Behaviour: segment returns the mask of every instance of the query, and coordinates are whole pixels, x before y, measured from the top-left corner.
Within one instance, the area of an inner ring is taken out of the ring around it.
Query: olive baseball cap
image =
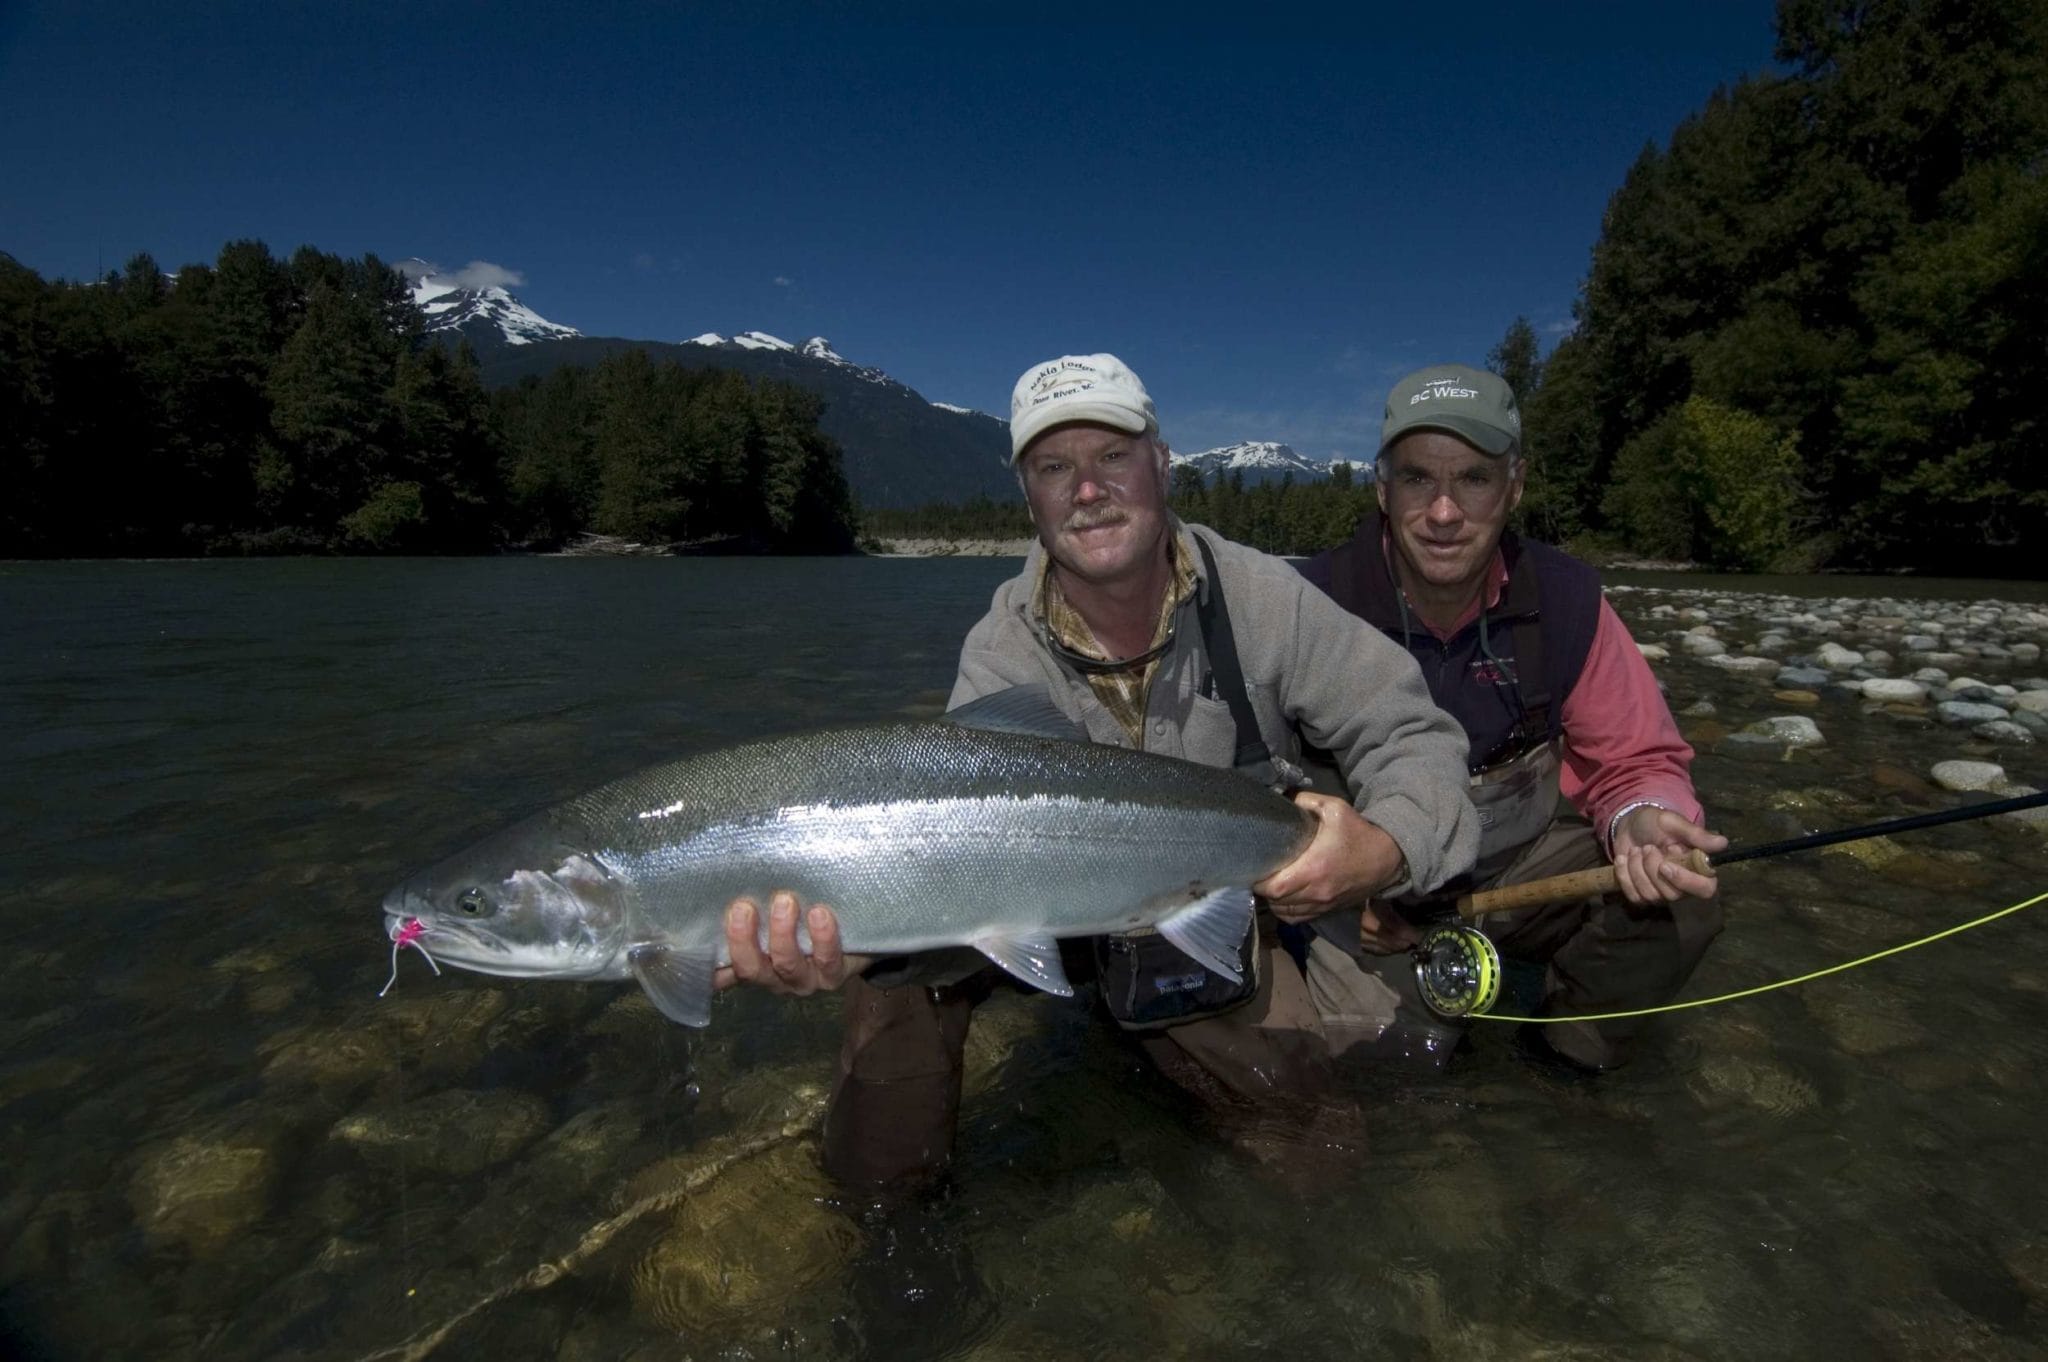
[[[1098,422],[1135,435],[1157,428],[1153,402],[1137,375],[1112,354],[1065,355],[1034,366],[1020,377],[1014,387],[1011,406],[1012,465],[1036,436],[1057,425],[1080,421]]]
[[[1412,372],[1395,383],[1387,398],[1380,443],[1381,452],[1402,436],[1414,430],[1431,429],[1447,432],[1489,455],[1501,456],[1518,447],[1521,437],[1521,420],[1514,392],[1499,375],[1457,364],[1439,364]]]

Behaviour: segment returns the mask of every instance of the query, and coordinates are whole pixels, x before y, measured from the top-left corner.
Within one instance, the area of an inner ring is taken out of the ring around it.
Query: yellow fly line
[[[1483,1012],[1469,1014],[1473,1019],[1523,1023],[1550,1023],[1615,1020],[1703,1007],[1749,997],[1806,982],[1868,964],[1986,924],[2048,900],[2048,891],[2024,901],[1918,939],[1806,974],[1720,995],[1635,1010],[1578,1016],[1523,1017]]]

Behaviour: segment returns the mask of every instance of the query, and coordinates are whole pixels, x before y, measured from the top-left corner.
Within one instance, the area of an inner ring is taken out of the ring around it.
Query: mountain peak
[[[1223,478],[1242,473],[1247,482],[1253,484],[1279,480],[1291,474],[1298,480],[1319,480],[1327,478],[1338,463],[1349,463],[1356,474],[1362,465],[1341,459],[1319,463],[1300,454],[1287,444],[1271,441],[1244,441],[1188,455],[1171,454],[1171,463],[1175,468],[1190,467],[1207,479]]]
[[[393,267],[412,282],[412,300],[425,317],[424,330],[429,334],[455,332],[485,344],[521,345],[580,336],[578,329],[551,322],[524,305],[506,286],[524,282],[519,273],[476,260],[459,271],[445,271],[428,261],[414,257],[399,262]]]
[[[713,347],[733,347],[744,350],[778,352],[801,356],[842,368],[857,376],[872,382],[888,384],[896,382],[881,370],[852,363],[836,352],[825,337],[814,336],[797,345],[763,331],[751,330],[737,333],[729,337],[717,332],[706,332],[691,338],[685,343]]]

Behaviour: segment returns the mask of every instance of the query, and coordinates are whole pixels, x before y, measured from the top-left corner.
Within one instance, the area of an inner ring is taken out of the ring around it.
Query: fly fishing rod
[[[1443,924],[1426,931],[1414,950],[1417,983],[1425,1004],[1442,1016],[1459,1017],[1487,1011],[1499,996],[1501,964],[1493,942],[1468,922],[1488,914],[1573,901],[1617,891],[1619,875],[1612,865],[1461,896],[1455,903],[1461,922]],[[1741,848],[1732,848],[1710,855],[1695,848],[1679,861],[1696,872],[1709,875],[1720,866],[2047,806],[2048,791]]]

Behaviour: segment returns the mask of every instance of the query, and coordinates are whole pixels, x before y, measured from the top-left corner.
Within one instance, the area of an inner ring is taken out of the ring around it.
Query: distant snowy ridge
[[[685,343],[716,348],[728,346],[746,350],[778,351],[801,355],[841,367],[868,381],[887,384],[896,382],[880,369],[853,364],[833,350],[828,340],[821,336],[814,336],[797,346],[762,331],[746,331],[728,337],[716,332],[708,332],[692,337]]]
[[[1206,477],[1242,471],[1248,475],[1255,473],[1277,478],[1288,473],[1307,478],[1327,477],[1328,467],[1308,460],[1286,444],[1268,441],[1246,441],[1189,455],[1173,454],[1171,460],[1175,467],[1192,467]]]
[[[1372,475],[1370,463],[1339,458],[1322,463],[1306,457],[1282,442],[1248,441],[1186,455],[1175,453],[1170,458],[1174,468],[1190,467],[1211,484],[1241,473],[1247,485],[1279,481],[1291,475],[1297,482],[1327,480],[1338,467],[1348,467],[1356,481],[1369,481]]]
[[[977,417],[1007,426],[1007,422],[988,413],[972,408],[940,401],[931,401],[930,406],[955,414]]]
[[[549,321],[533,311],[502,286],[466,287],[427,261],[415,258],[399,262],[395,268],[412,282],[412,302],[425,314],[425,332],[496,333],[506,344],[517,345],[580,336],[578,329]]]

